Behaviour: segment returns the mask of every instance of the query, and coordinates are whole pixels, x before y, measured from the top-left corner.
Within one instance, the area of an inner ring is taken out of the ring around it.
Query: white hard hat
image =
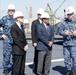
[[[19,11],[16,11],[14,14],[14,18],[20,17],[24,17],[23,13]]]
[[[15,5],[11,4],[8,6],[8,10],[15,10]]]
[[[29,23],[28,19],[24,19],[24,24],[28,24]]]
[[[41,17],[42,18],[50,18],[49,14],[45,12],[44,12]]]
[[[41,14],[41,16],[44,12],[45,11],[41,8],[40,7],[37,11],[37,14]]]
[[[71,6],[69,6],[66,11],[67,14],[70,14],[75,12],[75,9]]]

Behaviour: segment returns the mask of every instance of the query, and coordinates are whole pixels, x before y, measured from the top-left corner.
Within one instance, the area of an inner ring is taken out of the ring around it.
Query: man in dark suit
[[[42,11],[44,10],[40,8],[37,10],[37,14],[38,18],[32,22],[31,29],[32,41],[32,43],[35,49],[34,56],[34,65],[33,72],[36,73],[37,68],[37,64],[38,60],[37,59],[38,55],[38,51],[36,50],[37,44],[36,29],[36,26],[40,24],[41,22],[42,24],[41,16],[44,11]]]
[[[16,18],[16,22],[11,28],[11,33],[13,40],[13,48],[12,53],[14,57],[13,64],[13,66],[12,75],[24,75],[25,67],[25,62],[26,52],[28,48],[27,42],[25,37],[23,25],[22,25],[24,18],[23,14],[19,11],[16,11],[14,15],[14,18]]]
[[[54,33],[52,28],[49,23],[49,18],[50,18],[48,14],[49,13],[45,13],[45,11],[42,15],[42,23],[41,24],[37,26],[37,34],[36,32],[37,36],[38,40],[37,38],[38,43],[37,47],[38,53],[38,62],[37,71],[37,75],[50,75],[50,71],[51,61],[51,57],[52,47],[54,39]]]

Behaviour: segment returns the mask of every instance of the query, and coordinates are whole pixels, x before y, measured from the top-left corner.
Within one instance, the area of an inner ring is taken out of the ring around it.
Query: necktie
[[[50,30],[48,25],[47,27],[47,32],[49,36],[50,34]]]
[[[21,26],[21,30],[24,30],[24,26],[22,24]]]
[[[25,26],[21,25],[21,29],[24,33],[24,27]]]

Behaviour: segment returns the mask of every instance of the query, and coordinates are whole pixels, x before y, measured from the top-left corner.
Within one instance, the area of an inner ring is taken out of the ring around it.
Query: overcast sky
[[[36,17],[37,9],[39,8],[43,8],[45,11],[47,3],[49,3],[49,4],[53,11],[55,11],[62,2],[64,0],[0,0],[0,17],[1,17],[7,14],[7,9],[9,4],[14,4],[16,8],[16,10],[21,11],[25,16],[25,18],[29,18],[28,12],[29,14],[29,8],[32,7],[33,13],[33,17]],[[63,16],[64,12],[63,14],[64,11],[63,10],[65,9],[70,5],[74,7],[75,9],[76,7],[76,0],[66,0],[63,5],[59,8],[57,12],[57,16]]]

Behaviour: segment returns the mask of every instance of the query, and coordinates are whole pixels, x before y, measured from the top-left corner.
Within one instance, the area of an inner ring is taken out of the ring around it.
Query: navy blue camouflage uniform
[[[8,70],[10,69],[12,64],[10,63],[10,59],[12,47],[11,43],[12,44],[13,43],[13,39],[12,39],[10,31],[11,27],[15,22],[15,19],[12,18],[8,15],[5,16],[1,18],[3,19],[0,19],[0,27],[4,28],[3,29],[3,34],[7,36],[8,38],[7,39],[3,39],[3,68],[4,72],[6,70],[10,71]]]
[[[68,30],[72,32],[75,30],[76,30],[76,20],[75,19],[71,21],[67,20],[69,19],[64,19],[62,23],[61,24],[59,32],[61,36],[62,34],[63,38],[63,47],[64,61],[65,65],[67,69],[68,70],[72,70],[76,71],[76,36],[73,35],[69,36],[65,35],[65,31]]]

